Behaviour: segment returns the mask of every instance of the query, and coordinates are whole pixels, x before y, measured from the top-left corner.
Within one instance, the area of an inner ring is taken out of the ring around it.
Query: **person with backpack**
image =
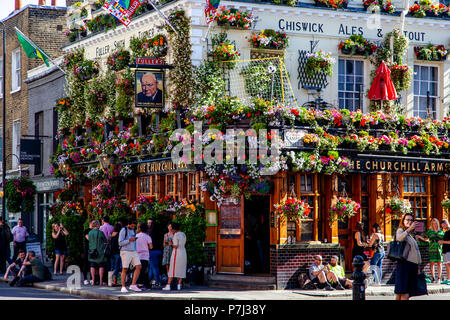
[[[127,272],[131,263],[135,268],[135,272],[134,270],[131,286],[128,288],[133,291],[142,291],[136,284],[138,278],[140,273],[141,267],[141,263],[138,254],[136,250],[136,234],[135,229],[137,222],[134,220],[130,219],[127,226],[122,229],[119,234],[119,238],[120,254],[122,263],[121,286],[122,284],[121,292],[125,293],[128,291],[125,285],[126,281]]]
[[[0,274],[5,274],[6,270],[6,261],[8,261],[11,265],[12,261],[10,257],[10,242],[13,241],[13,236],[8,225],[4,223],[3,218],[0,217]]]
[[[99,220],[94,220],[91,225],[92,229],[88,235],[89,245],[88,258],[90,263],[91,281],[91,285],[95,285],[95,276],[98,270],[100,281],[100,286],[105,285],[103,284],[105,266],[106,262],[105,249],[107,241],[105,234],[99,230],[100,224]]]

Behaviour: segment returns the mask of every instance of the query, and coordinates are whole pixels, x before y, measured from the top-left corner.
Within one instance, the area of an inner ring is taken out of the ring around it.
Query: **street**
[[[71,296],[66,294],[62,294],[58,292],[51,291],[33,288],[31,287],[11,287],[6,283],[0,281],[0,300],[85,300],[85,298],[78,296]]]

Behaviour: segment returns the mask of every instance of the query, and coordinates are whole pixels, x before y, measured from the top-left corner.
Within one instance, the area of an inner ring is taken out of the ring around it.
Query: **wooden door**
[[[223,205],[220,207],[218,245],[218,272],[236,273],[243,274],[244,272],[244,216],[242,202],[241,204],[235,205]]]

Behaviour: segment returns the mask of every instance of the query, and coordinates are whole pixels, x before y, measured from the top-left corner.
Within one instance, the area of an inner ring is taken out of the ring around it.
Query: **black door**
[[[244,209],[244,233],[245,237],[244,244],[244,273],[249,274],[266,274],[270,272],[270,253],[269,249],[270,239],[270,228],[269,224],[270,206],[270,200],[269,196],[252,195],[250,199],[245,200]]]

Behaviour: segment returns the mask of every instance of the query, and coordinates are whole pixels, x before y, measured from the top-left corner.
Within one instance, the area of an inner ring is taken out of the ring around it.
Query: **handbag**
[[[111,246],[111,242],[109,239],[105,244],[104,254],[106,257],[110,257],[112,252]]]
[[[98,258],[98,253],[97,249],[89,249],[88,253],[89,259],[94,260]]]
[[[425,276],[424,272],[422,272],[418,274],[417,279],[417,285],[415,289],[410,294],[410,296],[415,296],[428,295],[426,279],[426,274]]]
[[[404,254],[406,243],[406,241],[398,241],[396,240],[396,236],[394,236],[394,240],[389,243],[388,244],[388,251],[387,258],[392,261],[397,262],[402,262],[406,260]]]
[[[364,253],[368,258],[372,258],[374,254],[374,249],[372,248],[365,248]]]

